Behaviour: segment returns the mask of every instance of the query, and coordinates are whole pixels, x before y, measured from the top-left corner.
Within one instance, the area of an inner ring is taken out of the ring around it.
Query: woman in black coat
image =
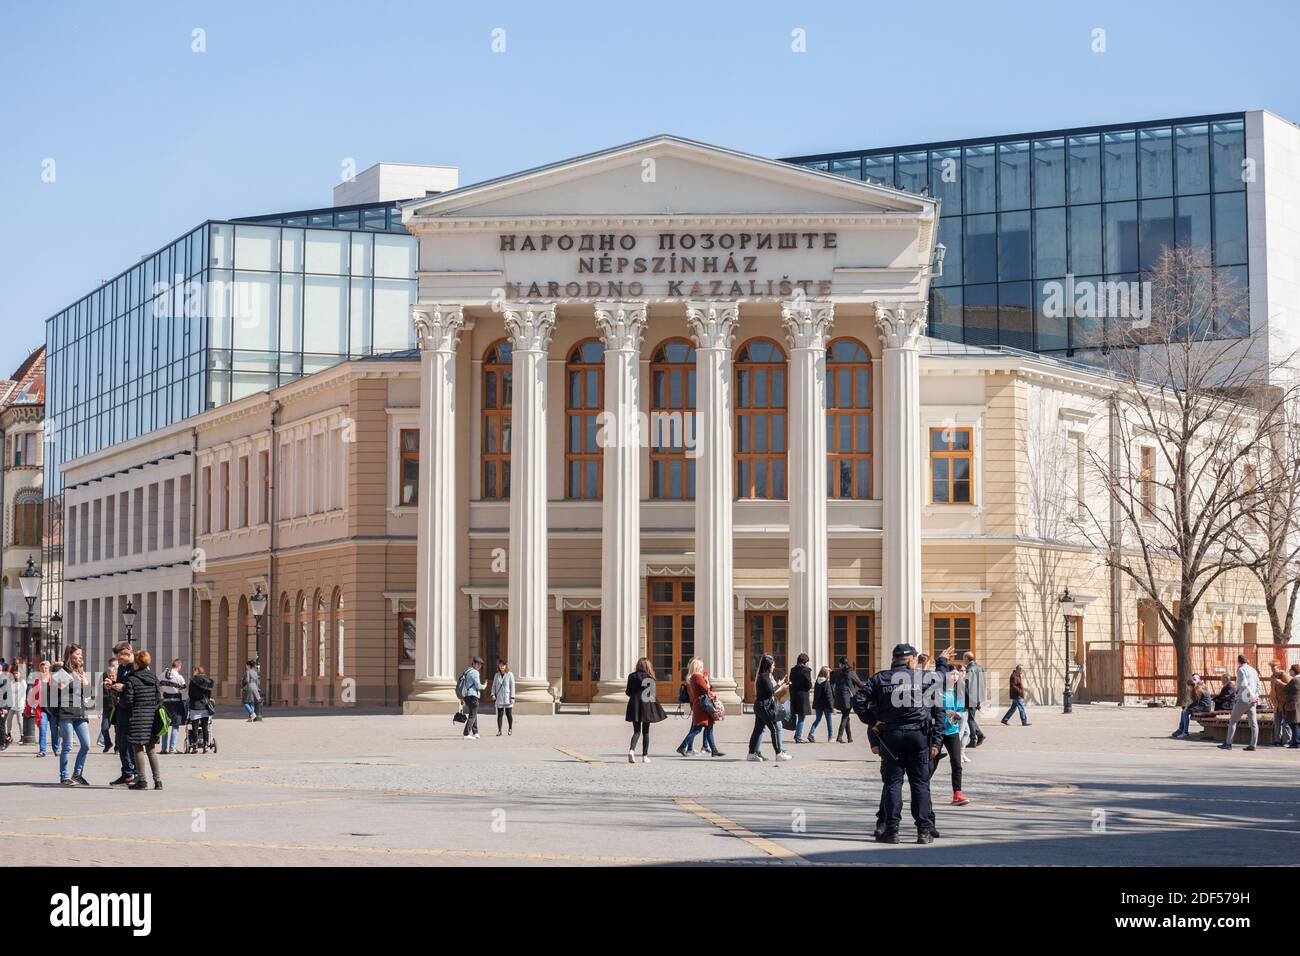
[[[790,670],[789,679],[791,714],[796,720],[794,743],[799,744],[805,742],[803,732],[806,719],[811,713],[809,696],[812,689],[813,679],[811,668],[807,666],[809,657],[805,652],[798,656],[796,665]]]
[[[751,761],[765,761],[760,751],[761,739],[765,730],[769,733],[777,760],[788,760],[792,757],[781,749],[781,726],[776,717],[778,698],[789,685],[784,678],[778,683],[772,676],[774,661],[770,655],[764,655],[761,659],[754,679],[755,697],[753,708],[755,720],[749,743],[749,753],[747,759]]]
[[[831,678],[833,703],[842,716],[836,737],[837,743],[844,742],[852,743],[850,720],[853,696],[865,685],[852,668],[847,657],[840,657],[837,669]]]
[[[626,694],[628,698],[625,719],[634,726],[628,753],[628,763],[635,763],[635,753],[638,741],[642,742],[642,763],[649,763],[649,724],[665,720],[666,714],[656,697],[656,684],[654,671],[647,658],[643,657],[637,661],[636,670],[628,676]]]
[[[163,789],[155,750],[160,729],[158,725],[161,696],[157,678],[150,668],[151,656],[146,649],[135,652],[135,668],[128,676],[122,692],[119,706],[124,706],[127,711],[127,744],[133,748],[135,756],[136,777],[129,787],[133,790],[149,789],[143,774],[142,764],[146,754],[155,789]]]

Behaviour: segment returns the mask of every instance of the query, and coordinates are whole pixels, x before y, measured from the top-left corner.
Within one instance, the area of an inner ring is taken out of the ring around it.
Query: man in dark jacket
[[[133,751],[128,741],[128,713],[121,696],[133,668],[135,654],[129,642],[120,642],[113,647],[118,665],[116,675],[112,678],[105,676],[104,687],[117,695],[115,703],[114,733],[115,743],[120,757],[121,775],[116,779],[110,782],[110,786],[128,786],[135,782],[136,774]]]
[[[1223,671],[1222,684],[1220,692],[1213,697],[1214,711],[1230,711],[1236,696],[1236,687],[1234,681],[1227,671]]]
[[[1199,677],[1195,676],[1186,683],[1191,689],[1191,701],[1188,706],[1182,709],[1179,726],[1177,730],[1170,735],[1177,739],[1188,736],[1190,721],[1193,714],[1213,712],[1214,703],[1207,686]]]
[[[987,687],[985,671],[975,658],[973,652],[967,652],[962,656],[966,667],[965,696],[965,709],[970,735],[970,748],[978,747],[984,742],[985,736],[976,721],[976,713],[987,699]]]
[[[881,756],[883,785],[883,829],[877,832],[876,841],[898,844],[902,807],[902,785],[904,774],[908,779],[912,817],[917,829],[917,843],[928,844],[934,840],[935,819],[929,791],[930,763],[937,757],[941,743],[944,723],[941,677],[917,669],[917,650],[910,645],[901,643],[894,648],[891,669],[874,674],[865,684],[862,694],[867,710],[868,736],[872,752]]]

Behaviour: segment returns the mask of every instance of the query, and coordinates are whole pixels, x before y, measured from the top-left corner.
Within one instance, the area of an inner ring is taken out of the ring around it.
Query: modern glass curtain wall
[[[1056,354],[1084,354],[1106,342],[1106,317],[1050,315],[1048,285],[1073,274],[1076,282],[1135,281],[1158,260],[1164,246],[1202,248],[1209,262],[1245,293],[1248,285],[1246,184],[1251,172],[1246,159],[1243,113],[1127,126],[1112,126],[796,158],[789,161],[830,172],[918,192],[926,189],[941,200],[940,240],[947,248],[942,277],[932,282],[930,335],[975,345],[1001,345]],[[1225,324],[1219,331],[1225,337],[1245,335],[1242,325]]]

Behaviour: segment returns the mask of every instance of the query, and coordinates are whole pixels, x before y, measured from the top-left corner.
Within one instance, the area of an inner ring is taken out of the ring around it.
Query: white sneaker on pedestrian
[[[472,736],[473,739],[476,740],[480,739],[480,735],[478,733],[474,733]]]
[[[628,762],[631,764],[635,764],[635,750],[628,750]]]
[[[643,764],[647,764],[651,762],[651,758],[647,755],[643,755],[642,760]]]
[[[752,753],[747,756],[747,760],[755,762],[761,762],[765,760],[765,759],[761,754],[757,753]]]
[[[778,761],[784,761],[792,759],[792,755],[786,751],[782,751],[775,756]]]

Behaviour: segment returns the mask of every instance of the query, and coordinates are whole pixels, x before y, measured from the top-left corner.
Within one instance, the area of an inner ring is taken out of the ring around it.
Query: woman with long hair
[[[51,702],[57,706],[59,735],[61,742],[59,753],[59,783],[64,786],[89,786],[83,775],[89,749],[88,704],[93,707],[93,697],[88,700],[88,685],[84,667],[84,651],[79,645],[73,644],[66,649],[64,668],[53,677],[50,689]],[[72,773],[68,773],[68,759],[75,734],[79,747]]]
[[[781,726],[777,719],[778,696],[788,688],[788,681],[783,678],[779,683],[772,676],[774,661],[772,655],[763,655],[758,666],[754,681],[755,691],[754,713],[755,721],[749,744],[748,761],[765,761],[760,749],[762,736],[765,730],[769,733],[775,753],[775,759],[779,761],[792,759],[790,755],[781,749]]]
[[[815,718],[809,730],[807,740],[815,743],[815,733],[824,718],[826,723],[827,742],[831,742],[833,731],[833,715],[834,707],[831,680],[831,670],[829,666],[823,665],[820,669],[813,688],[813,707]]]
[[[852,698],[865,684],[853,669],[847,657],[841,657],[838,662],[838,667],[831,678],[833,703],[842,716],[836,736],[836,743],[846,742],[852,743],[851,722]]]
[[[187,690],[187,715],[190,726],[189,742],[190,752],[201,751],[207,753],[210,740],[211,698],[215,683],[202,665],[196,665]]]
[[[649,736],[650,724],[665,720],[666,714],[656,698],[656,683],[654,669],[646,657],[641,657],[636,664],[636,669],[628,677],[626,688],[628,700],[625,719],[634,726],[628,752],[628,763],[635,763],[635,752],[639,740],[642,744],[642,763],[649,763]]]
[[[696,756],[693,747],[695,739],[702,731],[704,752],[720,757],[724,755],[717,747],[713,729],[722,711],[712,691],[711,684],[702,659],[693,656],[687,666],[687,689],[691,706],[692,726],[676,752],[683,756]]]

